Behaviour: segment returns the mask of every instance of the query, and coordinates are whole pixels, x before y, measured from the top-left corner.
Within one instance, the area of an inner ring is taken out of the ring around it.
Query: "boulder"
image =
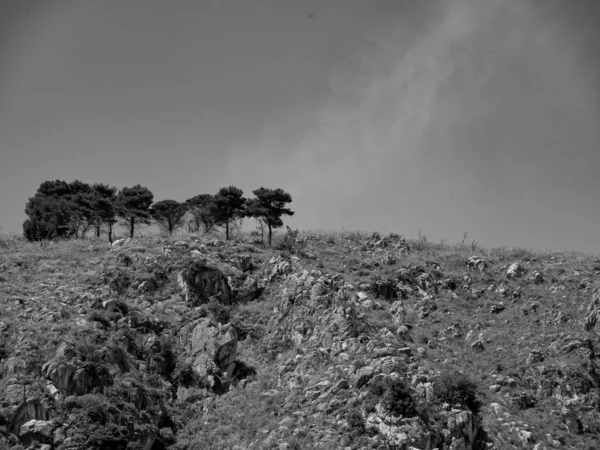
[[[61,395],[65,396],[74,395],[83,395],[90,392],[95,388],[105,386],[112,384],[112,378],[107,370],[100,370],[83,367],[82,362],[76,358],[72,344],[64,342],[58,348],[53,358],[42,366],[42,374],[57,388]]]
[[[265,288],[253,277],[247,277],[241,281],[234,277],[228,277],[228,282],[232,290],[232,293],[235,303],[245,303],[257,299],[261,295]]]
[[[485,349],[485,347],[482,340],[480,339],[478,340],[477,340],[471,344],[471,348],[474,352],[479,353],[484,351]]]
[[[203,261],[193,261],[187,267],[180,271],[177,277],[178,283],[187,302],[195,306],[209,302],[214,297],[220,302],[228,305],[232,304],[234,300],[231,289],[224,274],[217,268],[206,265]]]
[[[247,272],[252,270],[254,269],[254,265],[251,257],[249,256],[237,256],[233,261],[235,267],[243,272]]]
[[[392,265],[396,264],[397,261],[395,257],[391,255],[386,255],[383,259],[382,263],[384,264],[382,265]]]
[[[360,368],[357,373],[355,379],[355,388],[359,389],[363,386],[374,376],[375,372],[374,367],[370,366],[365,366]]]
[[[407,241],[402,237],[400,237],[399,241],[394,247],[395,249],[399,251],[400,254],[405,254],[403,253],[409,254],[410,252],[410,247]]]
[[[491,314],[498,314],[505,310],[505,307],[502,303],[493,305],[492,306],[490,310]]]
[[[42,374],[51,381],[53,385],[57,388],[62,395],[72,395],[75,391],[75,385],[74,378],[77,368],[71,360],[74,358],[75,354],[72,343],[63,342],[58,347],[53,358],[42,366]]]
[[[465,264],[469,270],[477,270],[483,272],[487,267],[487,263],[483,258],[476,256],[471,256],[466,262]]]
[[[541,350],[533,349],[529,354],[526,360],[526,364],[530,365],[536,363],[543,362],[545,358],[543,352],[539,351]]]
[[[533,281],[536,284],[540,284],[544,283],[544,280],[542,274],[538,271],[533,271],[529,277],[528,278],[529,281]]]
[[[518,262],[516,262],[512,264],[508,267],[505,277],[510,279],[514,278],[518,278],[525,274],[526,271],[522,264]]]
[[[237,349],[238,337],[237,332],[231,324],[223,325],[214,322],[208,318],[203,318],[194,327],[190,340],[190,355],[193,360],[192,365],[192,369],[201,379],[206,380],[211,387],[215,387],[215,381],[214,374],[221,378],[230,378],[235,368],[235,361],[237,357]]]
[[[402,301],[398,300],[393,303],[390,309],[390,313],[392,314],[394,318],[394,322],[398,324],[404,324],[404,323],[406,319],[406,311],[405,309]]]
[[[32,419],[22,425],[21,426],[19,432],[19,438],[24,445],[28,445],[35,441],[42,444],[49,444],[53,443],[53,432],[55,427],[53,422],[45,420]]]
[[[292,268],[291,264],[287,261],[281,258],[274,258],[270,260],[270,264],[273,264],[266,278],[270,281],[278,277],[284,277],[292,272]]]
[[[430,292],[437,293],[437,287],[434,281],[432,276],[428,273],[425,272],[418,275],[415,279],[417,286],[426,292]]]
[[[125,239],[119,239],[112,242],[112,247],[120,247],[130,242],[132,240],[129,238]]]

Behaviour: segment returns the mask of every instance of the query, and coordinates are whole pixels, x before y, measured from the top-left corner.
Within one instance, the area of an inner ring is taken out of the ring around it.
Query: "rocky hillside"
[[[205,236],[175,241],[146,238],[109,244],[93,241],[75,241],[45,245],[18,243],[0,247],[0,449],[174,449],[454,449],[598,449],[600,440],[600,375],[596,353],[600,347],[596,322],[600,315],[600,261],[589,255],[492,249],[404,240],[398,235],[306,233],[296,240],[290,234],[271,248],[256,242],[225,242]]]

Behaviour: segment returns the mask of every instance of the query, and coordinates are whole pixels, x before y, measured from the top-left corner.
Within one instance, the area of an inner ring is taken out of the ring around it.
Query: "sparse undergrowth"
[[[224,243],[213,236],[184,236],[180,239],[140,238],[113,246],[100,241],[78,240],[40,245],[14,240],[0,249],[0,447],[18,449],[44,444],[50,449],[213,449],[462,448],[467,449],[556,448],[591,449],[600,438],[600,375],[596,318],[600,316],[598,281],[600,261],[592,255],[515,249],[481,249],[477,243],[451,244],[356,232],[299,232],[291,230],[274,238],[273,248],[243,239]]]

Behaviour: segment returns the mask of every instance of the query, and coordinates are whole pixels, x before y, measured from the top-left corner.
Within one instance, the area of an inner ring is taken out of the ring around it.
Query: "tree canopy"
[[[116,201],[117,211],[117,216],[122,218],[129,230],[129,237],[133,238],[136,225],[143,224],[149,224],[151,217],[150,210],[154,197],[153,193],[146,187],[136,184],[135,186],[122,188],[117,195]]]
[[[172,235],[174,231],[182,226],[184,221],[184,217],[187,211],[185,205],[173,200],[163,200],[158,202],[157,202],[151,206],[150,210],[152,217],[162,231],[166,232]]]
[[[209,232],[213,227],[217,225],[217,221],[215,215],[215,196],[210,194],[200,194],[186,200],[187,209],[192,217],[192,225],[191,229],[195,232],[199,231],[200,227],[202,226],[204,233]]]
[[[117,188],[99,183],[97,183],[92,186],[92,192],[89,198],[90,206],[93,212],[92,217],[93,226],[95,227],[96,237],[100,236],[101,225],[106,224],[108,228],[108,237],[110,242],[112,242],[113,227],[116,222],[116,210]]]
[[[221,188],[215,196],[214,203],[214,217],[217,224],[225,227],[226,233],[226,240],[229,240],[229,226],[231,221],[236,218],[243,217],[245,213],[245,206],[246,200],[243,196],[243,191],[235,186],[230,186]]]
[[[41,196],[35,196],[30,198],[26,205],[25,212],[28,217],[23,224],[23,233],[25,238],[32,241],[48,240],[58,238],[68,238],[73,236],[72,216],[73,206],[68,200],[64,198]]]
[[[91,185],[77,180],[70,183],[60,180],[42,182],[34,196],[30,198],[26,206],[25,212],[29,218],[22,224],[25,237],[30,240],[40,240],[76,236],[84,233],[90,217],[91,211],[85,199],[91,191]]]
[[[292,216],[294,212],[284,206],[292,201],[291,195],[279,188],[274,190],[262,187],[253,191],[256,198],[248,200],[246,210],[246,214],[251,217],[263,219],[267,226],[269,233],[268,243],[271,244],[272,240],[272,229],[283,227],[282,215]]]
[[[283,226],[282,216],[295,214],[286,205],[292,201],[291,195],[282,189],[269,189],[262,187],[253,191],[255,198],[249,200],[244,198],[242,190],[234,186],[223,187],[215,194],[198,194],[181,203],[175,200],[162,200],[154,203],[154,195],[148,188],[138,184],[120,189],[101,183],[88,184],[79,180],[68,182],[61,180],[42,181],[33,197],[29,198],[25,208],[27,219],[23,224],[23,235],[30,240],[41,240],[59,238],[75,238],[84,236],[92,229],[97,238],[105,231],[111,243],[113,239],[113,230],[118,218],[127,229],[129,237],[133,237],[138,225],[155,223],[162,231],[170,234],[183,225],[187,217],[191,217],[189,224],[191,231],[196,232],[201,228],[206,232],[218,226],[225,228],[225,238],[229,241],[232,224],[241,227],[241,222],[235,221],[244,217],[256,218],[263,230],[268,228],[268,242],[272,243],[273,230]]]

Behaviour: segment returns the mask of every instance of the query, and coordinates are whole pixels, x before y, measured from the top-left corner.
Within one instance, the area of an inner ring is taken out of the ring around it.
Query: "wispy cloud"
[[[586,68],[576,60],[578,45],[577,30],[560,23],[551,13],[534,2],[454,0],[424,15],[413,10],[415,21],[408,20],[374,37],[357,52],[357,66],[331,74],[331,94],[316,111],[304,112],[317,118],[315,126],[305,127],[306,121],[297,127],[289,117],[273,121],[258,142],[241,142],[229,164],[230,177],[250,187],[258,184],[283,186],[293,193],[300,226],[345,227],[393,230],[413,234],[420,229],[439,237],[458,238],[463,230],[474,231],[478,238],[492,244],[520,242],[527,237],[520,229],[546,225],[545,231],[527,245],[543,245],[563,227],[568,200],[583,194],[577,187],[559,186],[560,170],[567,170],[577,185],[592,175],[588,164],[600,161],[595,149],[600,141],[595,124],[600,116],[591,96],[595,88],[586,76]],[[555,231],[548,227],[547,216],[553,202],[558,206]],[[576,162],[566,146],[578,141]],[[508,219],[516,226],[512,233],[506,223]],[[250,165],[261,169],[248,171]]]

